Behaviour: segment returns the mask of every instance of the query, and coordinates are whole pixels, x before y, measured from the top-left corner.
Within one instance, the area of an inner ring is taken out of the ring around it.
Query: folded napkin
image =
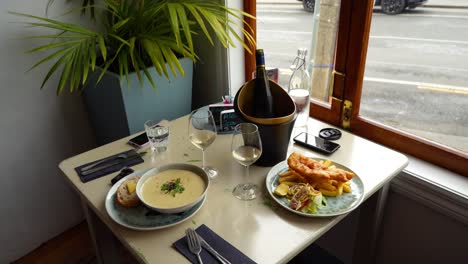
[[[256,263],[236,248],[215,233],[205,225],[202,225],[195,230],[199,236],[203,237],[204,240],[215,250],[233,264],[244,264]],[[187,240],[185,235],[184,237],[175,242],[173,246],[182,254],[192,263],[196,264],[198,261],[196,255],[192,253],[189,249]],[[219,264],[219,261],[205,249],[203,247],[200,255],[204,264]]]
[[[134,150],[128,150],[130,151],[125,151],[102,159],[87,163],[75,168],[75,170],[83,183],[103,176],[119,170],[125,167],[129,167],[143,162],[145,161],[140,157],[134,157],[128,160],[124,160],[122,159],[119,163],[109,167],[102,169],[90,174],[86,175],[82,175],[82,168],[88,165],[110,157],[114,157],[116,158],[111,158],[107,161],[97,166],[102,166],[116,161],[118,155],[125,154],[129,156],[135,155],[138,153]]]

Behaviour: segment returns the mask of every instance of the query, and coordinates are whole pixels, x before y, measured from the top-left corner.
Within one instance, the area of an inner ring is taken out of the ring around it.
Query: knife
[[[215,257],[223,264],[231,264],[230,262],[215,250],[199,235],[195,232],[199,238],[200,242],[201,242],[201,246],[205,249],[211,254]]]
[[[118,164],[122,164],[126,162],[142,156],[146,154],[146,152],[141,152],[131,155],[124,159],[115,160],[115,161],[103,164],[99,166],[81,172],[81,175],[84,176],[91,174],[96,172],[113,166]]]

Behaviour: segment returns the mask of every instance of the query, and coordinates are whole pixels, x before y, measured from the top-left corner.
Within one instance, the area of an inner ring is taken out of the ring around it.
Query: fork
[[[201,244],[199,239],[198,236],[193,229],[189,228],[185,230],[187,231],[186,232],[189,249],[193,254],[197,255],[198,260],[200,264],[204,264],[203,263],[200,256],[201,248]]]

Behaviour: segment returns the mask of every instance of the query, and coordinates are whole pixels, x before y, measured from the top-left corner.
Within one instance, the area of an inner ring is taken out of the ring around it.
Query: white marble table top
[[[240,201],[231,194],[233,187],[244,180],[244,168],[231,157],[230,145],[232,135],[217,135],[216,141],[206,150],[206,164],[217,168],[221,174],[211,184],[207,195],[207,199],[201,210],[190,219],[178,225],[164,229],[151,231],[134,231],[121,226],[112,221],[105,210],[104,202],[106,195],[110,188],[109,181],[117,172],[83,184],[74,170],[77,166],[132,148],[125,143],[131,136],[97,148],[65,160],[59,166],[72,185],[102,220],[123,243],[141,262],[154,263],[188,263],[188,261],[172,247],[172,243],[184,236],[186,228],[191,227],[195,228],[202,224],[206,225],[245,254],[258,263],[285,263],[338,223],[345,215],[327,218],[309,218],[296,215],[278,206],[270,199],[265,186],[265,178],[271,167],[250,166],[250,180],[259,185],[262,193],[260,197],[251,201]],[[377,191],[401,171],[408,163],[407,157],[397,152],[344,131],[342,138],[336,141],[342,147],[331,156],[327,157],[292,143],[291,141],[288,152],[297,151],[312,157],[328,158],[348,167],[358,174],[364,183],[365,199]],[[135,170],[143,169],[174,162],[187,162],[201,166],[202,153],[189,142],[187,133],[188,125],[188,117],[183,117],[171,122],[171,131],[168,151],[162,154],[144,156],[145,162],[134,166]],[[320,129],[330,126],[314,119],[309,119],[308,133],[317,135]]]

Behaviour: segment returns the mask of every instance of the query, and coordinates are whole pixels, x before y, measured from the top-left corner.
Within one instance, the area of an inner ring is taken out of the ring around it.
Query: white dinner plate
[[[116,202],[116,192],[121,183],[130,177],[141,176],[149,169],[137,171],[123,178],[111,187],[105,199],[105,207],[108,214],[115,222],[130,229],[139,230],[153,230],[165,228],[179,224],[187,220],[197,213],[201,208],[206,200],[206,196],[197,204],[189,210],[176,214],[164,214],[151,210],[142,204],[138,205],[137,207],[127,208],[122,206]]]
[[[318,209],[317,213],[313,214],[301,212],[290,208],[288,200],[284,197],[276,196],[273,192],[279,184],[278,182],[279,174],[288,170],[287,161],[283,161],[272,167],[266,178],[266,183],[267,189],[273,199],[282,207],[296,214],[309,217],[329,217],[347,213],[355,209],[362,201],[364,197],[364,187],[363,183],[357,174],[347,167],[335,162],[331,163],[337,167],[354,173],[354,176],[351,181],[351,193],[344,193],[337,197],[326,197],[328,203],[325,207]],[[325,160],[318,158],[314,158],[314,160]]]

